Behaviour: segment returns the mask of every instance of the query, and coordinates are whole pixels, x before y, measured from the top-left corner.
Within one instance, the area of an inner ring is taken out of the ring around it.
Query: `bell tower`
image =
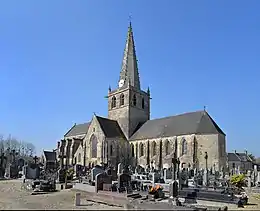
[[[130,20],[128,29],[127,38],[123,58],[120,75],[118,83],[118,87],[114,90],[109,89],[108,94],[108,118],[111,119],[116,120],[119,124],[127,139],[129,139],[139,126],[145,122],[150,119],[150,94],[149,87],[146,92],[141,89],[137,61],[133,33],[132,25]]]

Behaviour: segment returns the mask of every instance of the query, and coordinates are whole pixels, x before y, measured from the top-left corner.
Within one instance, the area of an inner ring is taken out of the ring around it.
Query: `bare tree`
[[[4,136],[2,135],[0,135],[0,149],[1,155],[4,151]]]
[[[0,135],[0,152],[1,150],[4,152],[8,154],[10,152],[15,151],[17,155],[24,157],[29,157],[34,155],[36,151],[36,150],[35,146],[31,143],[23,141],[19,141],[14,137],[10,135],[8,135],[5,139],[4,136]]]

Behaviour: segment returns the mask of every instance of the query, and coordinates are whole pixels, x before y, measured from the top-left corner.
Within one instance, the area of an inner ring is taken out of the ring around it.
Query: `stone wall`
[[[187,167],[189,163],[193,167],[193,163],[197,168],[205,168],[206,162],[204,157],[206,152],[208,152],[208,168],[213,167],[215,163],[216,170],[220,169],[222,166],[226,166],[226,152],[220,151],[220,148],[225,150],[225,136],[220,135],[216,134],[204,135],[198,135],[192,134],[188,135],[169,137],[146,140],[130,141],[131,148],[131,152],[134,148],[134,154],[137,159],[137,164],[145,167],[149,160],[149,163],[154,162],[156,167],[159,168],[160,164],[164,168],[169,168],[171,165],[171,158],[173,157],[173,153],[176,152],[177,156],[180,160],[182,167]],[[186,150],[183,144],[186,140]]]

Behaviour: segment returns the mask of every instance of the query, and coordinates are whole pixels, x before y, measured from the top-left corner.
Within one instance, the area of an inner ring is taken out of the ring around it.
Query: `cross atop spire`
[[[120,75],[119,83],[119,87],[121,87],[127,85],[132,86],[138,89],[140,89],[140,82],[139,77],[138,66],[137,61],[135,48],[134,41],[132,26],[131,19],[131,15],[129,18],[129,25],[128,30],[126,43],[124,52],[121,70]]]

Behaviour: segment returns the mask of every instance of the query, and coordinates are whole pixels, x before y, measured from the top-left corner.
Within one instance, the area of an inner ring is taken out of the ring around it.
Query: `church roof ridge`
[[[135,140],[148,139],[164,137],[177,136],[191,134],[221,134],[225,135],[224,133],[218,126],[215,122],[205,110],[200,110],[198,111],[188,112],[178,115],[155,119],[149,120],[144,123],[130,138],[130,140]]]
[[[157,120],[168,119],[173,117],[184,116],[182,115],[187,115],[195,113],[201,113],[206,111],[203,110],[196,110],[198,111],[194,111],[186,112],[174,115],[167,116],[153,119],[147,121],[150,121]],[[207,111],[206,113],[208,114]]]
[[[75,136],[85,134],[88,132],[89,124],[90,126],[91,121],[88,122],[79,124],[75,124],[68,130],[64,136],[64,137]]]

